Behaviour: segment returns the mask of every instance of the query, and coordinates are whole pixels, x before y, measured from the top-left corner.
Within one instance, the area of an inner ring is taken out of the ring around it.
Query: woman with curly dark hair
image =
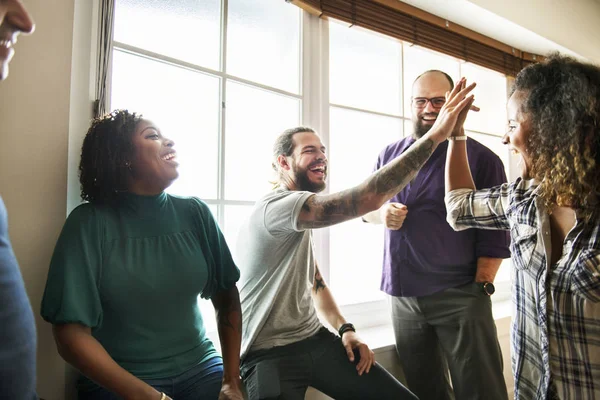
[[[165,189],[178,177],[175,144],[165,137],[156,125],[136,114],[120,109],[93,121],[83,143],[80,166],[81,197],[89,202],[78,206],[68,217],[54,250],[42,304],[42,317],[52,324],[58,350],[62,357],[83,374],[78,383],[79,399],[97,400],[114,399],[242,399],[239,376],[239,358],[241,334],[241,311],[236,283],[240,276],[223,236],[205,203],[198,199],[165,194]],[[223,357],[219,356],[207,337],[198,305],[198,295],[211,299],[216,311]]]
[[[508,131],[502,141],[521,156],[521,177],[512,183],[486,190],[475,190],[470,174],[464,142],[455,139],[451,143],[446,168],[446,202],[449,223],[456,229],[478,228],[510,230],[513,269],[513,326],[511,332],[513,371],[515,379],[515,399],[600,399],[600,67],[553,54],[544,62],[527,67],[518,74],[508,105]]]

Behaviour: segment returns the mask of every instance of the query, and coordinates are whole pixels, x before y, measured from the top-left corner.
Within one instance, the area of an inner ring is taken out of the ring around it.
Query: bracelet
[[[345,323],[343,324],[342,324],[338,331],[340,337],[342,337],[345,332],[350,331],[356,332],[356,330],[353,324],[351,323]]]
[[[457,141],[465,141],[467,140],[467,136],[465,135],[461,135],[463,136],[451,136],[447,138],[447,140],[452,141],[452,140]]]
[[[167,398],[166,394],[163,392],[161,392],[161,396],[160,400],[166,400]]]

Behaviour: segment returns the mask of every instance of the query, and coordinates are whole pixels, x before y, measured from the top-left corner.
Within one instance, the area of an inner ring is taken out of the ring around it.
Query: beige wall
[[[17,53],[11,65],[11,73],[8,80],[0,84],[0,190],[9,212],[10,234],[34,310],[38,314],[51,253],[67,212],[77,201],[76,167],[81,139],[87,127],[90,116],[90,62],[93,0],[24,0],[37,24],[34,36],[21,38],[16,48]],[[596,14],[584,7],[583,14],[572,14],[572,4],[588,0],[543,0],[527,2],[518,1],[472,0],[483,7],[493,10],[516,22],[524,18],[523,24],[534,24],[556,42],[571,47],[583,56],[600,60],[596,46],[598,34],[590,35],[585,34]],[[65,366],[56,352],[49,325],[37,318],[39,344],[38,353],[38,392],[45,400],[62,400],[69,397],[65,393]],[[538,8],[540,3],[557,5],[563,28],[559,29],[551,11]]]
[[[507,19],[581,55],[596,63],[600,63],[600,48],[599,44],[600,30],[600,0],[513,0],[469,0],[470,2]]]

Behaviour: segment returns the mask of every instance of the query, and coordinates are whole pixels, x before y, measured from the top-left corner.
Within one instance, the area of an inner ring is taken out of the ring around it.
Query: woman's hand
[[[466,86],[466,79],[462,78],[447,96],[447,101],[441,109],[434,124],[429,132],[433,136],[437,138],[439,142],[443,141],[453,134],[460,118],[460,126],[462,129],[462,124],[466,118],[466,114],[472,105],[474,100],[474,96],[468,94],[476,87],[476,82]]]
[[[233,380],[224,381],[219,395],[218,400],[244,400],[242,390],[242,386],[241,379],[238,377],[237,379]]]

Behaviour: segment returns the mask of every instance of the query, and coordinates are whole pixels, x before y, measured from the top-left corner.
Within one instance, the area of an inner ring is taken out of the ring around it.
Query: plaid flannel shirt
[[[455,230],[474,228],[510,230],[513,268],[513,317],[511,333],[512,367],[515,380],[515,398],[527,400],[538,399],[600,399],[600,211],[595,211],[589,224],[577,216],[577,222],[565,239],[561,258],[553,265],[547,266],[551,257],[550,220],[537,194],[537,185],[534,181],[518,179],[516,182],[485,190],[458,189],[446,194],[447,220]]]

